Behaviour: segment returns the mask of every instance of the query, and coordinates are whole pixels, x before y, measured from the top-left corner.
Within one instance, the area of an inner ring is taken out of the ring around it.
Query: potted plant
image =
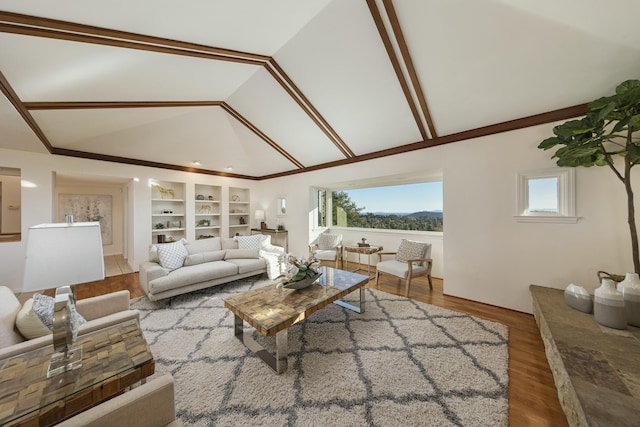
[[[640,80],[627,80],[617,86],[614,95],[600,98],[588,104],[589,110],[586,116],[580,119],[568,121],[553,128],[554,136],[546,139],[537,147],[544,150],[559,147],[553,156],[558,166],[565,167],[579,167],[604,166],[609,168],[625,187],[626,192],[628,221],[631,240],[633,264],[636,273],[640,273],[640,255],[635,217],[634,196],[631,178],[631,169],[640,162],[640,138],[633,135],[640,130]],[[616,159],[620,161],[616,166]]]

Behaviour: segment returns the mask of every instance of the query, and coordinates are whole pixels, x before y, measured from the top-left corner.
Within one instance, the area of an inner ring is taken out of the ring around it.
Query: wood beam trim
[[[249,65],[262,66],[265,62],[248,59],[228,57],[202,50],[192,50],[175,47],[144,43],[127,40],[108,38],[100,36],[66,32],[52,29],[47,29],[31,27],[25,27],[12,24],[0,23],[0,32],[10,33],[77,42],[145,51],[216,60],[240,63]]]
[[[17,24],[21,26],[34,27],[72,33],[83,34],[114,39],[130,40],[146,44],[169,46],[181,49],[207,52],[214,55],[219,56],[221,60],[243,59],[258,63],[265,63],[271,58],[268,56],[227,49],[214,47],[158,37],[81,24],[58,20],[8,12],[0,11],[0,21]]]
[[[405,145],[369,153],[348,159],[344,159],[311,166],[302,169],[267,175],[259,177],[260,180],[270,179],[334,167],[396,155],[455,142],[477,138],[520,129],[573,118],[585,115],[589,110],[588,104],[580,104],[574,106],[512,120],[470,130],[435,138]]]
[[[386,30],[379,10],[376,4],[375,0],[367,0],[367,4],[371,13],[373,19],[386,50],[391,63],[404,94],[422,138],[426,140],[428,137],[410,91],[408,84],[405,78],[399,62],[392,45],[391,40]]]
[[[177,165],[142,160],[123,157],[100,154],[61,148],[53,148],[51,154],[79,158],[117,163],[126,164],[172,170],[196,173],[251,180],[259,180],[260,178],[253,176],[243,175],[220,171],[215,171]]]
[[[310,118],[333,143],[347,158],[355,156],[355,154],[340,137],[324,118],[311,103],[273,58],[266,66],[267,70],[272,76],[290,96],[303,110]]]
[[[387,16],[388,16],[398,45],[417,97],[432,138],[437,138],[437,133],[427,105],[426,99],[413,63],[411,56],[392,2],[392,0],[383,0]]]
[[[270,146],[279,153],[286,158],[298,168],[304,168],[304,165],[301,163],[285,150],[260,130],[247,119],[226,103],[222,103],[221,106],[225,111],[231,115]]]
[[[107,109],[130,108],[186,107],[221,106],[222,101],[127,101],[123,102],[117,101],[112,102],[27,102],[23,103],[26,109],[31,110],[59,110],[82,109]]]
[[[0,72],[0,90],[14,107],[23,119],[49,152],[51,153],[53,148],[44,133],[24,105],[7,80],[2,72]]]

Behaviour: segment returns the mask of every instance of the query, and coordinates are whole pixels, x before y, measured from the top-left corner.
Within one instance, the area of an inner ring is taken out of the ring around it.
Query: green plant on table
[[[313,257],[308,259],[302,258],[298,259],[293,254],[288,254],[286,260],[289,265],[286,276],[286,281],[290,283],[299,281],[308,278],[312,278],[318,275],[319,273],[317,269],[320,261]]]

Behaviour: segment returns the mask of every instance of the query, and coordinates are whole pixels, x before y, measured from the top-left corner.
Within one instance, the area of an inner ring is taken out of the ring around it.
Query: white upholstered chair
[[[406,280],[406,287],[405,296],[409,297],[409,293],[412,279],[419,276],[427,276],[430,289],[433,289],[431,273],[432,266],[431,251],[431,244],[429,243],[403,239],[401,242],[397,252],[378,252],[379,261],[376,265],[376,280],[375,285],[377,289],[380,274],[387,274]],[[394,255],[394,259],[382,260],[384,255]]]
[[[315,241],[309,245],[309,249],[310,255],[321,261],[331,261],[335,263],[335,268],[339,268],[339,263],[342,258],[342,234],[334,234],[325,232],[319,235]]]

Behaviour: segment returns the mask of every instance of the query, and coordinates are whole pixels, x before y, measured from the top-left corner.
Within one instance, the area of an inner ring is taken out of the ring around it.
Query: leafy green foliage
[[[589,111],[584,118],[566,122],[553,128],[554,136],[546,139],[539,144],[538,148],[545,150],[557,148],[551,159],[556,159],[557,165],[563,167],[575,167],[608,166],[625,186],[627,197],[628,221],[631,239],[635,272],[640,273],[640,253],[635,218],[634,196],[631,184],[631,169],[640,162],[640,139],[634,139],[634,133],[640,130],[640,80],[628,80],[618,85],[614,95],[603,97],[589,103]],[[622,158],[623,167],[617,166],[615,160]]]

